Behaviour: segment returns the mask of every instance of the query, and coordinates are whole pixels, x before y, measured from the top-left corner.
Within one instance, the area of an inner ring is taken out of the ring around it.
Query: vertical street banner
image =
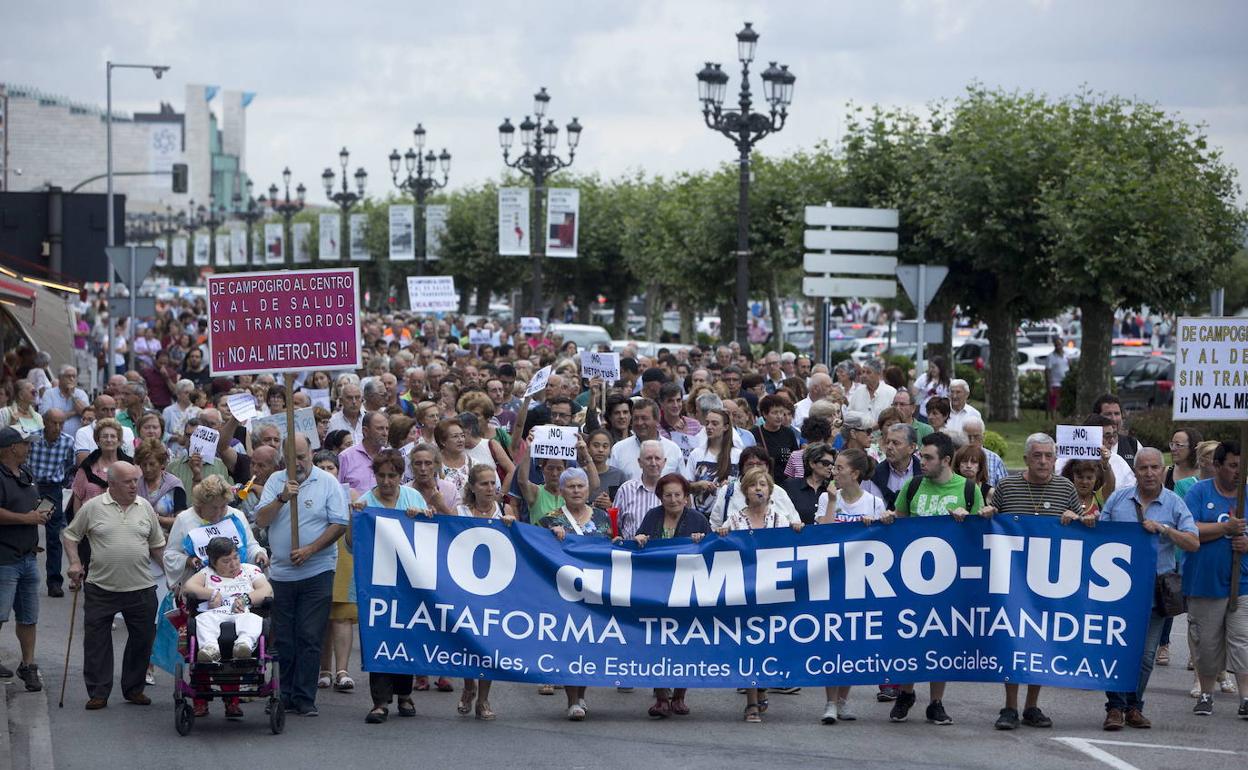
[[[265,223],[264,230],[265,248],[264,246],[265,264],[272,265],[280,265],[284,263],[284,238],[283,225],[279,223]]]
[[[183,267],[187,266],[188,239],[184,236],[177,236],[172,241],[171,263],[173,267]]]
[[[435,261],[441,258],[442,244],[446,229],[446,223],[449,212],[449,205],[426,205],[425,210],[425,248],[426,260]]]
[[[194,242],[194,265],[198,267],[208,266],[210,262],[211,246],[211,236],[206,232],[196,232]]]
[[[163,238],[156,243],[158,250],[156,258],[154,262],[154,267],[166,267],[168,264],[169,256],[167,248],[167,241]]]
[[[572,188],[550,188],[548,194],[546,228],[546,244],[545,253],[547,257],[577,258],[578,251],[579,190]]]
[[[369,261],[370,257],[366,240],[367,215],[360,213],[349,215],[349,256],[351,261]]]
[[[276,371],[309,371],[319,369],[356,369],[360,367],[360,299],[358,269],[352,268],[293,270],[212,275],[207,278],[209,367],[214,376],[269,373]]]
[[[459,297],[455,289],[453,276],[411,276],[407,277],[410,309],[415,312],[453,312],[458,309]]]
[[[251,264],[254,266],[262,266],[266,264],[265,243],[265,234],[264,227],[256,227],[253,232],[252,241],[252,255]]]
[[[292,237],[293,260],[294,264],[311,264],[311,232],[312,226],[310,222],[297,222],[292,224],[291,239]]]
[[[341,231],[341,216],[337,214],[320,214],[318,224],[318,259],[322,261],[340,261],[342,252],[340,247]]]
[[[415,223],[414,208],[410,205],[390,205],[389,210],[389,257],[391,261],[413,261],[415,257],[415,234],[414,227]]]
[[[498,188],[498,251],[501,256],[529,256],[531,252],[529,197],[530,192],[528,188]]]
[[[230,264],[233,266],[247,266],[247,233],[245,229],[241,228],[237,228],[230,231]]]
[[[229,231],[215,233],[215,265],[219,267],[228,267],[231,263],[231,247],[232,239]]]
[[[1178,421],[1204,420],[1219,421],[1248,421],[1248,318],[1226,317],[1178,318],[1176,332],[1177,356],[1175,362],[1175,382],[1173,398],[1173,420]]]

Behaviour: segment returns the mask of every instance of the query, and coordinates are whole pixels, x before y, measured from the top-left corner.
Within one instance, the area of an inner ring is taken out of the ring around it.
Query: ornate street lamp
[[[341,216],[340,259],[346,262],[349,251],[349,233],[348,220],[351,209],[363,200],[368,173],[361,167],[357,169],[354,175],[357,190],[354,192],[349,189],[347,169],[349,160],[349,152],[344,146],[339,154],[341,173],[341,191],[335,192],[336,175],[332,169],[327,167],[322,175],[326,196],[340,208]]]
[[[283,235],[283,254],[285,266],[288,270],[293,267],[293,249],[290,242],[291,238],[291,223],[294,216],[304,209],[306,198],[306,187],[301,183],[297,185],[295,199],[290,198],[290,184],[292,176],[291,170],[287,166],[282,173],[284,188],[284,198],[279,200],[278,195],[279,190],[276,184],[272,184],[269,189],[269,202],[271,209],[282,217],[284,222]]]
[[[249,178],[246,183],[247,198],[245,205],[241,193],[235,193],[232,200],[234,216],[245,223],[246,231],[246,258],[249,266],[254,264],[253,231],[255,223],[265,217],[268,201],[263,194],[258,198],[253,196],[254,182]]]
[[[532,280],[530,313],[541,318],[543,288],[541,259],[544,252],[545,236],[542,217],[543,198],[547,178],[552,174],[571,165],[580,139],[582,127],[575,116],[566,126],[568,150],[566,161],[554,153],[559,131],[553,120],[548,120],[544,127],[541,123],[551,98],[543,86],[534,97],[533,114],[537,119],[535,123],[527,114],[519,127],[524,152],[513,161],[509,157],[516,129],[508,117],[499,127],[499,139],[505,165],[519,171],[533,180],[535,195],[534,209],[536,226],[531,225],[530,232],[538,236],[531,239],[532,257]]]
[[[780,131],[785,124],[796,77],[785,65],[778,65],[773,61],[761,75],[764,97],[770,106],[768,113],[753,111],[749,79],[749,67],[753,60],[759,35],[748,21],[737,35],[738,58],[742,65],[741,85],[737,109],[722,109],[729,78],[718,63],[707,62],[702,70],[697,73],[699,99],[702,103],[705,123],[710,128],[722,134],[735,144],[739,153],[739,192],[735,306],[735,337],[743,349],[748,349],[747,327],[749,290],[749,209],[750,157],[753,147],[767,135]]]
[[[425,199],[430,192],[444,187],[448,184],[451,155],[444,147],[439,155],[431,150],[422,156],[426,134],[422,124],[418,124],[413,132],[415,145],[401,157],[396,149],[390,154],[389,159],[393,182],[397,188],[410,194],[415,198],[417,206],[416,219],[416,252],[418,256],[417,274],[424,274],[427,259],[424,213]],[[401,160],[405,166],[407,174],[405,179],[399,178]],[[439,163],[443,177],[440,182],[435,178]]]

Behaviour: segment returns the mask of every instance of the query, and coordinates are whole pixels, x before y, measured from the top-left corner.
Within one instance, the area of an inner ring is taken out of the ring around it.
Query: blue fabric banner
[[[1000,515],[957,522],[947,516],[900,520],[891,525],[824,525],[708,536],[696,546],[688,538],[618,546],[600,538],[568,536],[562,544],[547,530],[525,524],[452,517],[411,518],[397,511],[369,508],[355,515],[353,533],[362,659],[368,671],[594,686],[674,686],[716,688],[869,684],[939,681],[992,681],[1102,690],[1134,690],[1153,596],[1155,558],[1151,536],[1134,524],[1062,525],[1053,517]]]

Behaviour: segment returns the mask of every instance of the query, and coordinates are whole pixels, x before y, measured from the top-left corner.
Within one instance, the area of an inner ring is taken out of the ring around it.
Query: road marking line
[[[1058,737],[1053,739],[1070,747],[1117,770],[1141,770],[1138,767],[1100,748],[1096,744],[1137,748],[1162,749],[1230,755],[1236,755],[1240,752],[1227,750],[1171,745],[1071,737]]]

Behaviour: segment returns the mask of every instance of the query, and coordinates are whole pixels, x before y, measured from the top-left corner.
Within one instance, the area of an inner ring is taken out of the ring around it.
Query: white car
[[[596,325],[564,323],[552,323],[547,326],[546,331],[548,335],[559,335],[564,342],[572,341],[577,345],[578,351],[589,350],[596,350],[599,344],[611,345],[612,340],[610,335],[604,327]]]

